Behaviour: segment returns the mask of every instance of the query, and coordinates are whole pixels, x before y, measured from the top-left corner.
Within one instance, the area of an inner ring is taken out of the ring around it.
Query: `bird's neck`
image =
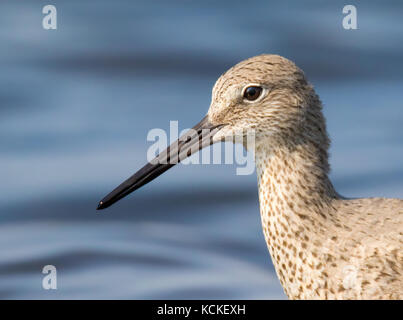
[[[322,285],[318,279],[324,278],[320,274],[323,264],[320,254],[321,239],[320,235],[326,233],[328,222],[332,220],[331,202],[338,197],[328,177],[327,150],[320,150],[319,145],[311,142],[284,147],[269,147],[269,144],[262,143],[256,146],[255,155],[258,180],[261,217],[264,234],[278,276],[285,291],[290,298],[303,298],[320,296]]]

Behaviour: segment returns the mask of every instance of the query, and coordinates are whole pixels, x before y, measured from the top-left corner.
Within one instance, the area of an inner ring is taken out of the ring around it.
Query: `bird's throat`
[[[321,249],[321,235],[325,235],[328,224],[332,219],[332,202],[337,196],[327,176],[327,154],[323,155],[312,145],[307,144],[291,147],[267,148],[263,146],[257,147],[255,152],[259,191],[261,217],[264,235],[279,278],[287,295],[291,298],[319,298],[324,291],[325,284],[325,276],[321,274],[324,261]]]

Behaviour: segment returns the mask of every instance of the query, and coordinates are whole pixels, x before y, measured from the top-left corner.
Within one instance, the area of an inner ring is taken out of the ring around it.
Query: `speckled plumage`
[[[228,139],[243,142],[245,147],[255,154],[258,181],[261,218],[265,238],[280,281],[287,295],[293,299],[403,299],[403,200],[374,198],[370,199],[345,199],[337,193],[328,177],[329,169],[328,156],[329,140],[322,111],[322,105],[312,86],[308,83],[302,71],[290,61],[277,55],[261,55],[246,60],[234,66],[218,79],[213,89],[211,105],[207,115],[190,131],[112,191],[99,202],[97,209],[105,209],[158,176],[180,161],[199,149],[212,143]],[[251,97],[244,94],[252,89]]]
[[[245,146],[255,152],[261,217],[264,235],[278,276],[287,295],[293,299],[403,299],[403,200],[374,198],[366,199],[345,199],[335,191],[329,179],[328,149],[329,143],[321,103],[313,88],[307,81],[302,71],[290,61],[277,55],[260,55],[241,62],[229,70],[218,79],[214,87],[208,117],[213,124],[227,124],[214,137],[215,142],[233,136],[236,130],[255,130],[256,140],[254,146]],[[251,83],[265,88],[263,97],[255,102],[246,102],[242,96],[242,90]]]

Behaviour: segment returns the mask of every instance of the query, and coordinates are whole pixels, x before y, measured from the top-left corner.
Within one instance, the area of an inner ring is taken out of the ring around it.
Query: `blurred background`
[[[0,298],[5,299],[108,299],[210,299],[285,299],[271,262],[261,230],[255,175],[237,177],[234,165],[178,165],[159,178],[99,215],[95,209],[100,199],[145,163],[147,150],[152,143],[146,140],[148,131],[154,128],[169,130],[169,120],[179,120],[179,130],[193,126],[208,110],[213,83],[225,70],[241,60],[262,53],[276,53],[295,61],[305,72],[323,101],[332,143],[331,151],[332,179],[340,194],[351,197],[374,196],[403,197],[403,77],[403,6],[401,1],[344,2],[294,1],[150,1],[56,1],[1,0],[0,8]],[[55,265],[58,272],[58,290],[42,290],[42,267],[49,264]],[[48,4],[56,5],[58,15],[58,30],[42,29],[42,7]],[[347,4],[357,5],[358,30],[342,29],[343,7]]]

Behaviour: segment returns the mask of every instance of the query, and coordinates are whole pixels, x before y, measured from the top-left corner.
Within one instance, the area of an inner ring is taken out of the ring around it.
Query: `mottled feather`
[[[256,140],[254,146],[244,145],[255,154],[258,181],[261,217],[264,235],[280,281],[287,295],[294,299],[403,299],[403,200],[374,198],[364,199],[345,199],[336,192],[329,178],[328,148],[330,143],[327,133],[320,100],[302,72],[293,62],[276,55],[260,55],[241,62],[230,69],[218,79],[213,89],[212,102],[208,114],[210,121],[217,124],[228,124],[214,136],[216,141],[233,137],[237,130],[255,130]],[[255,103],[247,103],[242,96],[242,89],[252,84],[265,87],[265,96]]]

